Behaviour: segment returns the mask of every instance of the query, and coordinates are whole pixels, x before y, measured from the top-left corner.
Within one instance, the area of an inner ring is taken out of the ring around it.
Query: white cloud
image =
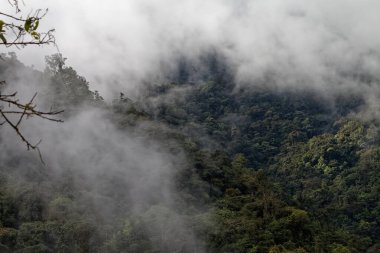
[[[215,48],[226,55],[230,62],[237,67],[237,81],[251,85],[256,80],[263,79],[269,73],[276,73],[276,84],[282,87],[308,87],[325,90],[348,82],[341,74],[357,71],[367,72],[379,79],[380,75],[379,66],[380,36],[376,24],[380,23],[380,2],[376,0],[336,0],[332,1],[322,0],[309,1],[295,0],[257,0],[253,1],[211,0],[207,1],[197,0],[145,0],[111,1],[37,0],[26,2],[26,8],[49,7],[50,12],[44,23],[45,27],[55,27],[58,44],[62,53],[69,59],[68,63],[91,81],[92,87],[108,97],[116,91],[125,90],[135,87],[142,79],[160,72],[162,65],[172,65],[179,53],[192,57],[196,57],[210,47]],[[41,65],[42,55],[55,50],[28,48],[21,51],[22,59]]]

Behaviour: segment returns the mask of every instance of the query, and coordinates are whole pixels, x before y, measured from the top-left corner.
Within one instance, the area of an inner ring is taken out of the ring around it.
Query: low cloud
[[[106,98],[110,98],[119,91],[132,90],[144,80],[162,75],[163,69],[175,68],[179,57],[195,59],[211,49],[223,54],[234,71],[237,85],[254,86],[258,83],[273,82],[279,88],[311,88],[326,92],[348,89],[378,86],[380,61],[380,37],[375,24],[380,23],[380,17],[377,12],[380,8],[380,3],[375,0],[337,0],[333,2],[325,0],[309,2],[298,0],[261,0],[251,1],[213,0],[205,2],[198,0],[175,1],[171,0],[157,1],[153,0],[109,1],[51,1],[27,1],[25,8],[49,7],[50,11],[44,23],[44,27],[55,27],[58,45],[62,53],[69,59],[68,63],[89,79],[93,88],[99,90]],[[21,51],[22,59],[41,66],[42,55],[55,49],[46,49],[26,48]],[[371,86],[356,78],[359,75],[371,75]]]

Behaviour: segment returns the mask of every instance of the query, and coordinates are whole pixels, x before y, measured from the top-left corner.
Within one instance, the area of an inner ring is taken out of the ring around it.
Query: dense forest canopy
[[[323,0],[316,5],[292,1],[211,1],[201,4],[200,0],[184,1],[164,0],[165,4],[147,0],[93,4],[61,2],[51,21],[63,30],[62,49],[68,56],[57,53],[45,57],[45,65],[41,68],[30,67],[24,50],[0,54],[0,97],[18,91],[16,102],[21,104],[22,124],[0,124],[0,252],[40,252],[225,253],[380,253],[380,187],[379,48],[370,23],[379,17],[372,12],[379,3],[369,1],[365,4],[338,1],[329,9]],[[23,36],[39,41],[32,33],[38,31],[39,12],[33,12],[38,16],[20,19]],[[34,112],[44,112],[58,120],[45,120]],[[25,144],[38,143],[38,152],[26,149]],[[9,103],[2,101],[0,111],[10,110]],[[348,31],[339,21],[352,25]],[[19,122],[12,114],[8,119]],[[363,12],[354,12],[359,6]]]
[[[4,250],[26,252],[378,252],[380,243],[379,238],[380,137],[377,121],[360,119],[356,116],[363,102],[359,94],[335,98],[335,103],[312,92],[302,93],[259,88],[253,91],[242,90],[234,91],[233,81],[224,64],[211,54],[204,64],[202,79],[193,79],[191,73],[184,75],[182,66],[170,82],[146,87],[143,94],[133,100],[123,93],[110,104],[104,101],[98,93],[90,91],[88,82],[72,68],[64,65],[57,69],[58,55],[47,57],[47,71],[41,72],[25,66],[14,56],[1,55],[6,60],[0,64],[0,75],[16,85],[19,78],[28,78],[31,90],[39,90],[41,105],[52,106],[57,109],[65,108],[64,123],[54,127],[47,123],[30,121],[27,125],[28,135],[44,137],[41,147],[47,166],[43,165],[34,155],[23,150],[7,130],[3,128],[1,168],[1,230],[0,239]]]

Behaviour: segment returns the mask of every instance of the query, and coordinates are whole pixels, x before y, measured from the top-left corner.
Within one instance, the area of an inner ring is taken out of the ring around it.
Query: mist
[[[137,98],[146,83],[152,84],[166,82],[168,73],[176,71],[179,63],[184,60],[202,70],[202,56],[211,52],[218,54],[231,71],[235,89],[255,90],[260,87],[288,91],[311,91],[334,102],[335,95],[357,95],[365,100],[358,113],[361,118],[380,120],[380,34],[376,25],[380,23],[380,2],[376,0],[318,0],[314,1],[294,0],[208,0],[135,0],[121,1],[27,0],[22,8],[27,13],[30,9],[49,8],[48,14],[41,23],[41,30],[55,27],[57,47],[25,47],[20,50],[8,49],[16,52],[21,61],[39,70],[45,69],[44,56],[58,52],[67,58],[67,64],[71,66],[89,81],[91,90],[98,90],[108,104],[122,92]],[[162,251],[174,252],[184,247],[189,252],[205,252],[202,238],[197,238],[187,216],[178,206],[187,206],[182,201],[173,182],[187,158],[179,147],[175,153],[166,142],[151,137],[149,130],[163,125],[140,124],[121,130],[110,117],[108,109],[82,105],[61,124],[30,119],[22,131],[35,143],[42,139],[40,147],[45,165],[33,165],[33,170],[37,175],[47,173],[52,185],[61,183],[67,171],[74,175],[73,183],[81,194],[74,198],[94,208],[93,222],[99,219],[101,224],[113,225],[121,212],[149,223],[147,230],[155,239],[157,234],[166,235],[157,239]],[[39,160],[38,153],[28,152],[11,129],[2,126],[1,137],[1,167],[5,168],[16,161],[25,168]],[[22,72],[7,74],[13,90],[18,90],[22,100],[27,100],[36,91],[40,94],[38,104],[48,107],[48,103],[43,96],[50,90],[42,80],[30,81],[30,74]],[[172,90],[172,94],[156,98],[155,103],[164,103],[182,99],[192,89],[186,86]],[[24,170],[11,172],[10,177],[14,180],[29,180]],[[122,221],[127,226],[129,221]],[[207,143],[208,137],[203,137]]]
[[[28,150],[15,131],[8,126],[2,127],[0,136],[1,142],[0,168],[6,175],[7,182],[14,185],[16,189],[30,187],[30,194],[37,194],[43,203],[52,206],[55,200],[58,204],[62,201],[72,203],[69,209],[88,213],[87,222],[93,226],[93,230],[103,236],[108,230],[127,229],[133,223],[143,228],[151,243],[162,251],[204,252],[202,239],[197,237],[191,227],[192,221],[188,218],[193,212],[187,210],[188,206],[181,197],[175,180],[186,168],[187,159],[181,147],[172,140],[160,138],[160,129],[165,127],[157,123],[146,121],[137,121],[135,126],[120,126],[109,108],[104,105],[94,105],[83,103],[72,109],[65,107],[69,111],[58,116],[65,122],[59,123],[32,117],[25,118],[20,127],[21,133],[33,144],[40,143],[37,150]],[[8,85],[2,91],[9,94],[15,91],[22,91],[18,97],[21,102],[29,101],[33,94],[38,93],[35,102],[40,110],[49,110],[51,99],[49,94],[54,91],[50,80],[43,73],[21,66],[16,67],[9,63],[2,63],[1,79],[7,80]],[[50,208],[46,216],[60,219],[72,216],[55,214]],[[18,61],[14,58],[5,58],[11,61]],[[65,192],[66,197],[62,197],[61,192]]]
[[[106,99],[111,99],[120,91],[128,91],[132,93],[143,81],[156,79],[169,69],[175,68],[179,58],[196,59],[209,50],[214,50],[223,55],[233,70],[237,87],[253,87],[263,83],[273,83],[276,88],[304,88],[317,90],[325,94],[349,91],[362,92],[371,96],[377,95],[369,100],[378,99],[378,93],[380,36],[377,31],[376,26],[380,18],[376,11],[380,8],[379,2],[374,0],[356,1],[348,1],[338,0],[333,2],[322,0],[307,2],[298,0],[216,1],[156,1],[151,0],[135,1],[102,2],[84,1],[27,1],[24,9],[37,8],[49,8],[50,12],[43,26],[56,28],[57,43],[61,52],[69,59],[68,63],[89,79],[93,89],[99,90]],[[28,63],[42,67],[43,55],[56,50],[52,48],[30,48],[20,50],[20,57]],[[364,82],[359,78],[364,75],[371,75],[371,83]],[[368,107],[373,107],[372,103],[368,103]]]

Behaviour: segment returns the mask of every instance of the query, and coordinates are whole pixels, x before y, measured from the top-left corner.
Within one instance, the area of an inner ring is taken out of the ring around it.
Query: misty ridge
[[[296,253],[312,252],[351,253],[380,251],[380,113],[380,38],[374,24],[379,21],[380,4],[375,1],[316,1],[310,4],[300,0],[234,1],[167,0],[163,1],[143,0],[105,3],[58,1],[26,3],[31,7],[45,5],[50,8],[49,23],[57,29],[57,40],[61,54],[49,48],[33,49],[27,47],[14,53],[1,53],[0,80],[7,80],[0,90],[3,95],[16,92],[20,101],[27,102],[37,92],[35,103],[40,110],[65,110],[59,116],[63,123],[52,122],[26,116],[19,129],[31,143],[37,143],[41,154],[27,149],[15,131],[6,125],[0,125],[0,252],[161,252]]]
[[[118,115],[111,110],[96,93],[89,91],[87,81],[70,68],[64,68],[61,73],[56,69],[50,68],[43,73],[24,66],[13,55],[9,58],[3,54],[2,78],[13,85],[10,89],[24,90],[24,99],[28,99],[35,91],[39,92],[39,106],[58,106],[66,109],[64,124],[55,124],[29,119],[22,131],[34,141],[39,141],[33,137],[45,139],[40,147],[45,166],[39,161],[38,154],[27,152],[24,145],[16,140],[18,136],[10,129],[5,129],[2,133],[2,168],[14,168],[6,173],[7,180],[26,189],[30,187],[26,202],[25,212],[31,212],[26,219],[31,221],[53,216],[62,222],[67,219],[73,219],[73,222],[84,222],[94,234],[99,233],[103,236],[104,231],[96,231],[104,226],[112,230],[117,226],[128,226],[130,221],[124,220],[126,215],[135,216],[146,230],[153,236],[163,251],[189,247],[194,251],[201,252],[201,246],[197,246],[196,239],[184,221],[187,214],[176,210],[186,205],[180,198],[175,189],[174,177],[183,169],[185,160],[182,149],[172,141],[159,139],[159,133],[165,131],[164,126],[144,119],[140,120],[133,119],[134,124],[120,125]],[[65,216],[72,212],[78,215],[84,212],[88,215],[84,221]],[[64,252],[80,251],[76,245],[62,245]],[[91,251],[100,249],[87,246],[87,250]],[[56,213],[51,214],[51,208],[57,208]],[[55,59],[61,60],[60,55],[54,55]],[[149,222],[149,227],[145,227],[144,222]],[[60,195],[63,190],[68,196]],[[38,208],[34,212],[28,208]],[[32,247],[32,251],[41,249]]]
[[[379,77],[379,48],[380,41],[375,24],[380,21],[377,12],[379,5],[378,1],[367,0],[363,2],[338,0],[333,3],[324,0],[308,3],[299,0],[239,1],[224,0],[220,1],[214,0],[206,2],[198,0],[188,0],[179,2],[172,0],[161,2],[150,0],[138,1],[99,3],[91,7],[91,11],[85,11],[89,6],[88,1],[73,3],[69,1],[56,3],[50,2],[42,3],[53,12],[48,24],[64,32],[57,34],[61,49],[72,65],[89,80],[94,87],[107,99],[113,99],[122,90],[135,90],[146,78],[155,80],[166,72],[177,68],[178,61],[183,57],[195,62],[209,52],[214,51],[223,56],[234,73],[237,86],[252,86],[258,83],[273,82],[275,87],[296,88],[303,87],[320,90],[325,94],[336,93],[358,89],[364,93],[374,94]],[[25,47],[20,53],[22,59],[34,65],[37,61],[29,61],[40,53]],[[40,68],[44,69],[43,54],[38,59]],[[92,52],[102,52],[102,61]],[[371,84],[366,83],[366,75],[371,75]],[[55,50],[42,49],[41,53],[50,52]],[[30,7],[42,5],[35,1]],[[75,43],[70,39],[75,37]]]

